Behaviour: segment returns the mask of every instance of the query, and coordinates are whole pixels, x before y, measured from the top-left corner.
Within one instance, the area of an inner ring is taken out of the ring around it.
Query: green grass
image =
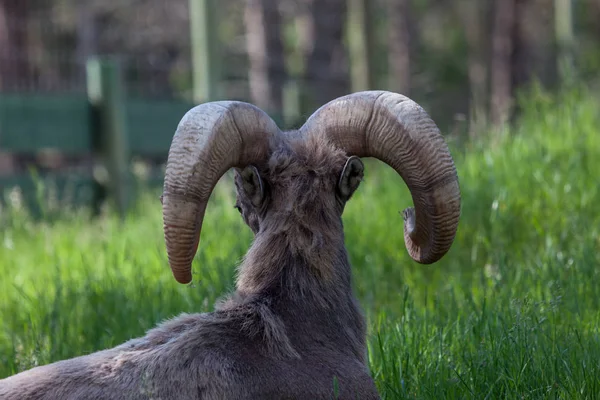
[[[369,320],[370,367],[384,399],[477,399],[600,398],[600,204],[600,105],[589,94],[573,92],[562,96],[559,101],[539,93],[529,98],[523,117],[514,131],[495,134],[495,139],[452,148],[461,181],[463,212],[457,239],[448,255],[435,265],[423,266],[410,261],[404,248],[399,211],[411,204],[407,188],[391,169],[369,160],[363,185],[346,209],[344,219],[357,292]],[[207,212],[195,266],[194,286],[177,285],[169,272],[164,249],[158,193],[147,194],[123,225],[110,216],[90,223],[83,214],[75,212],[37,223],[17,208],[3,209],[0,241],[0,378],[26,368],[108,347],[142,334],[161,320],[181,313],[210,311],[215,300],[233,287],[235,266],[248,247],[252,236],[233,208],[233,190],[229,176],[218,185]]]

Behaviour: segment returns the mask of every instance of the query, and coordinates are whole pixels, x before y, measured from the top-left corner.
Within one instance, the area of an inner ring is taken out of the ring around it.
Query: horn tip
[[[192,282],[192,276],[190,272],[183,272],[185,273],[174,274],[174,277],[177,282],[184,285],[188,284]]]

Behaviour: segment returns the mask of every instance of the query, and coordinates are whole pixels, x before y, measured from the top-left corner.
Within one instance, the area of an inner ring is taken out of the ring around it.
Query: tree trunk
[[[304,83],[308,88],[308,103],[304,108],[313,110],[331,100],[348,93],[349,83],[347,54],[343,43],[344,29],[344,24],[346,17],[346,0],[304,0],[307,10],[307,16],[301,39],[305,47],[304,51],[306,60]]]
[[[492,35],[491,76],[491,88],[490,115],[492,124],[499,126],[507,122],[510,116],[512,105],[512,90],[513,81],[512,70],[513,36],[515,24],[515,12],[516,0],[495,0],[494,9],[494,19]]]
[[[487,42],[489,36],[487,28],[487,20],[489,13],[489,2],[480,0],[461,0],[458,5],[458,13],[464,27],[464,31],[468,49],[468,54],[467,67],[470,93],[469,106],[470,111],[469,134],[472,137],[483,130],[487,122],[487,111],[488,103],[487,99],[488,87],[488,69],[487,60],[489,56]]]
[[[77,14],[78,18],[76,30],[77,45],[76,52],[79,65],[78,74],[81,79],[85,79],[86,75],[86,67],[88,60],[98,53],[97,45],[98,41],[97,39],[98,35],[95,16],[92,9],[88,3],[84,2],[79,6]]]
[[[248,0],[246,4],[245,17],[247,45],[250,64],[249,79],[250,91],[253,103],[280,118],[283,110],[283,87],[285,79],[285,69],[284,52],[281,37],[281,18],[279,13],[277,0]]]
[[[77,57],[79,62],[84,69],[89,58],[97,54],[97,38],[98,34],[94,12],[87,2],[80,5],[77,13],[78,21],[76,29],[77,29]]]
[[[592,20],[596,22],[594,26],[596,35],[596,39],[600,41],[600,24],[598,24],[597,21],[600,21],[600,0],[590,0],[591,4],[589,5],[591,6]]]
[[[390,89],[410,97],[411,81],[411,60],[412,56],[411,41],[412,31],[410,23],[411,19],[411,13],[410,0],[386,0],[386,4],[389,24],[388,29],[388,62],[389,68],[388,79]]]
[[[374,3],[373,0],[347,0],[347,7],[348,20],[347,25],[347,35],[350,58],[351,85],[352,91],[359,91],[370,90],[374,88],[375,84],[374,51],[375,45],[373,41],[373,28],[372,24]]]
[[[531,83],[537,79],[543,86],[550,87],[556,80],[556,73],[555,56],[553,50],[553,0],[518,0],[516,8],[516,29],[514,39],[513,74],[513,87],[518,88]]]
[[[29,68],[28,63],[26,42],[27,36],[27,11],[28,9],[26,0],[0,0],[0,88],[6,90],[13,90],[27,86],[27,81]]]
[[[555,18],[555,25],[556,39],[558,50],[558,56],[557,63],[561,80],[565,83],[571,76],[574,71],[573,55],[574,35],[572,9],[572,0],[554,0]]]
[[[195,102],[198,103],[217,100],[221,94],[221,85],[222,73],[219,63],[221,54],[220,51],[219,34],[217,29],[218,25],[218,9],[217,0],[189,0],[189,9],[191,44],[192,74],[193,80],[193,97]]]

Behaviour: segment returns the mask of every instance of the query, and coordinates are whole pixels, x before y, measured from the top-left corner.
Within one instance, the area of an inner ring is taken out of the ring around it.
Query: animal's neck
[[[237,288],[240,293],[271,293],[280,297],[300,298],[303,302],[312,300],[324,306],[330,303],[335,304],[351,295],[351,276],[350,267],[344,243],[343,227],[341,221],[330,218],[323,218],[311,227],[310,221],[298,221],[291,215],[281,216],[272,219],[261,227],[239,270]]]
[[[352,292],[349,262],[345,248],[341,223],[337,235],[327,235],[321,238],[323,242],[311,250],[301,246],[303,241],[297,242],[297,232],[281,231],[277,232],[263,231],[257,235],[240,268],[237,285],[237,291],[227,304],[223,304],[224,308],[235,307],[250,302],[258,301],[280,318],[292,346],[298,349],[324,346],[333,340],[336,344],[336,350],[358,358],[365,363],[365,322],[357,301]],[[263,319],[273,321],[272,317]]]

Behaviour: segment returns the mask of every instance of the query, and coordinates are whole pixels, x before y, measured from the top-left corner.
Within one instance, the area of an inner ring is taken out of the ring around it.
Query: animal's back
[[[0,400],[47,400],[51,399],[78,400],[94,399],[99,400],[129,399],[133,400],[168,399],[176,400],[273,399],[332,399],[338,393],[337,399],[375,399],[380,398],[367,369],[360,361],[346,355],[316,348],[301,350],[296,357],[274,357],[260,338],[250,338],[242,333],[234,320],[217,321],[211,314],[183,315],[150,331],[145,337],[132,340],[113,349],[39,367],[0,381]]]
[[[262,373],[264,385],[253,393],[249,393],[244,399],[362,399],[379,399],[375,385],[366,368],[359,362],[353,359],[340,357],[335,359],[329,360],[318,358],[304,357],[298,360],[290,362],[276,362]]]

